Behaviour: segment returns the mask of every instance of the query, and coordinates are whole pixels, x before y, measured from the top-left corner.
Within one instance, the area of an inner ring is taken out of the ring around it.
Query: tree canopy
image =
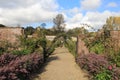
[[[7,27],[5,25],[1,24],[0,23],[0,27]]]
[[[25,28],[25,34],[28,35],[32,35],[33,34],[35,30],[32,26],[29,26]]]
[[[64,22],[65,24],[64,17],[62,14],[58,14],[53,20],[54,26],[54,30],[58,32],[60,32],[64,31],[65,26]]]

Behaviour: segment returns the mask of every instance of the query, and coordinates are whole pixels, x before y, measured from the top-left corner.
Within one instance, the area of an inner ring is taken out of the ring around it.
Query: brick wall
[[[110,35],[112,36],[110,36],[112,41],[113,46],[115,49],[115,51],[118,51],[120,48],[120,30],[116,31],[110,31]]]
[[[17,27],[0,27],[0,41],[7,41],[11,43],[13,43],[17,42],[18,38],[17,36],[22,35],[24,32],[23,28]]]

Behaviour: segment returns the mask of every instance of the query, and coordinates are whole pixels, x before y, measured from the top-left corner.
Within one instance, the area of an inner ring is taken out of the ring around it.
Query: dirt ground
[[[54,53],[54,54],[49,57],[51,58],[49,58],[47,63],[46,64],[44,68],[43,66],[42,72],[33,80],[88,80],[88,78],[84,76],[86,76],[86,75],[79,67],[75,62],[73,55],[69,53],[69,52],[66,48],[62,47],[63,48],[57,48]]]

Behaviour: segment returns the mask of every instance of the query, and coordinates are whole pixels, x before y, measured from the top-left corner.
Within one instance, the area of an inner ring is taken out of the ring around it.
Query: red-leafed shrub
[[[0,80],[29,80],[29,79],[32,73],[33,74],[35,71],[36,73],[41,66],[43,62],[43,59],[41,55],[36,53],[32,53],[34,54],[25,55],[25,56],[18,57],[15,59],[14,59],[11,61],[6,65],[2,67],[0,67]]]
[[[83,54],[79,56],[76,58],[76,61],[81,68],[87,70],[92,77],[91,79],[94,80],[120,80],[120,68],[117,67],[116,64],[114,64],[110,63],[110,62],[105,56],[96,54],[86,54],[88,55]]]
[[[100,72],[103,68],[107,68],[109,63],[108,62],[107,60],[104,56],[95,54],[90,54],[84,55],[86,54],[81,54],[83,55],[78,56],[76,60],[76,61],[79,65],[81,68],[86,69],[89,73],[94,74],[96,74]]]
[[[117,67],[113,65],[112,68],[113,68],[112,71],[112,80],[120,80],[120,68]]]
[[[17,56],[9,53],[5,53],[1,55],[0,58],[0,67],[3,67],[4,66],[13,60],[16,59]]]

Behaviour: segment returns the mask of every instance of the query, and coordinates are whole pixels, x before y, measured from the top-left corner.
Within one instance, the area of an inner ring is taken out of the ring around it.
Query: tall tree
[[[27,26],[29,27],[25,28],[25,34],[28,35],[32,35],[33,34],[35,30],[32,26]]]
[[[106,29],[109,30],[113,30],[113,17],[109,17],[106,21]]]
[[[1,24],[0,23],[0,27],[7,27],[5,25]]]
[[[43,28],[45,28],[46,24],[47,23],[42,23],[40,26]]]
[[[58,32],[63,32],[65,27],[64,21],[65,23],[64,18],[65,17],[61,14],[58,14],[53,20],[54,24],[54,30]]]
[[[106,21],[106,25],[105,23],[104,28],[106,28],[108,30],[120,30],[120,17],[109,17]]]

